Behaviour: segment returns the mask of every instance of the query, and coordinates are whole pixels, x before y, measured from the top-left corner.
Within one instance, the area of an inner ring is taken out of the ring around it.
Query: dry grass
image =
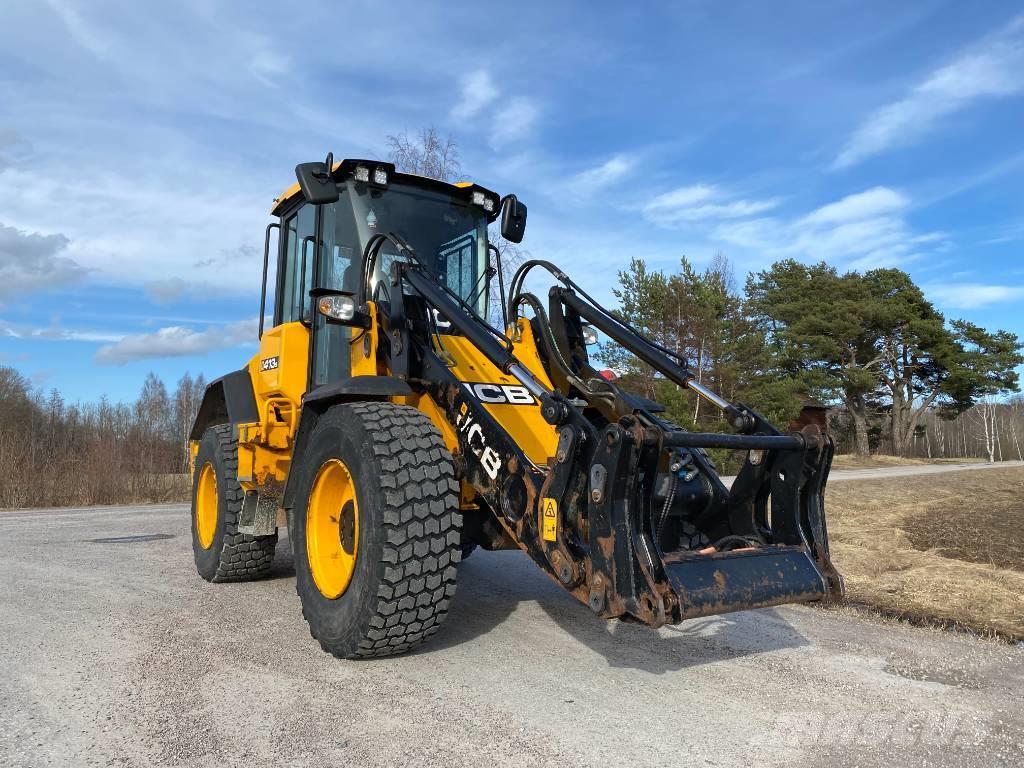
[[[833,559],[845,578],[849,601],[912,620],[940,622],[1016,640],[1024,639],[1024,468],[849,482],[829,487],[826,503]]]

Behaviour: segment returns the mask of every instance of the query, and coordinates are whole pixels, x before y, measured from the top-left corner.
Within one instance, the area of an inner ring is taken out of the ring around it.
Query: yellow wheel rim
[[[330,459],[321,466],[312,487],[307,507],[306,530],[307,557],[316,586],[325,598],[334,599],[345,593],[353,575],[357,558],[359,515],[353,479],[346,465],[339,459]]]
[[[196,529],[199,542],[203,549],[209,549],[212,545],[216,529],[218,513],[218,497],[215,472],[211,463],[206,463],[201,469],[196,496]]]

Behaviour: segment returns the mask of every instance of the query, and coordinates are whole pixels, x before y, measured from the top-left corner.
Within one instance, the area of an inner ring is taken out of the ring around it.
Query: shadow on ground
[[[605,658],[610,666],[643,670],[655,674],[662,674],[704,664],[809,644],[775,609],[763,609],[692,620],[656,631],[641,625],[600,619],[546,577],[526,556],[516,552],[478,552],[460,566],[458,590],[444,628],[420,653],[425,653],[470,642],[499,629],[521,605],[536,604],[564,633]],[[549,631],[541,629],[548,639]]]

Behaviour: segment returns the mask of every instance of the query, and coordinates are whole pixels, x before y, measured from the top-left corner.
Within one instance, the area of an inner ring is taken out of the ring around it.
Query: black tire
[[[246,581],[263,577],[272,566],[278,535],[256,537],[239,533],[237,527],[244,497],[244,493],[237,480],[238,466],[237,445],[231,425],[217,425],[207,429],[202,437],[196,458],[193,479],[191,524],[194,559],[198,573],[206,580],[212,582]],[[200,475],[205,464],[211,464],[215,475],[217,494],[217,519],[212,544],[208,549],[202,546],[197,528],[197,499]]]
[[[436,632],[445,618],[456,586],[456,565],[460,558],[461,519],[453,462],[438,430],[425,415],[413,408],[383,401],[333,405],[318,421],[303,456],[289,528],[295,558],[296,587],[311,633],[325,651],[343,659],[388,656],[408,651]],[[348,587],[335,599],[326,598],[317,587],[307,553],[307,507],[319,470],[334,458],[342,461],[351,475],[358,512],[355,564]]]

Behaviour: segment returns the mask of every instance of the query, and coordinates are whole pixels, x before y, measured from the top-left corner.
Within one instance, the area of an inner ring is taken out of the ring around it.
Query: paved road
[[[1024,467],[1024,461],[1005,461],[991,464],[976,462],[912,465],[900,465],[859,469],[833,469],[829,474],[828,483],[840,482],[852,480],[866,480],[948,473],[949,472],[1014,468]],[[728,488],[735,479],[735,476],[723,476],[723,480]]]
[[[273,578],[242,585],[209,585],[194,574],[185,505],[0,513],[6,535],[0,565],[0,765],[361,766],[791,765],[806,761],[835,766],[942,765],[1020,765],[1024,759],[1024,649],[963,636],[881,623],[844,612],[803,607],[759,610],[692,622],[659,631],[595,619],[515,553],[478,553],[461,566],[459,591],[448,624],[427,648],[405,658],[346,663],[326,656],[311,639],[301,616],[285,539]]]

